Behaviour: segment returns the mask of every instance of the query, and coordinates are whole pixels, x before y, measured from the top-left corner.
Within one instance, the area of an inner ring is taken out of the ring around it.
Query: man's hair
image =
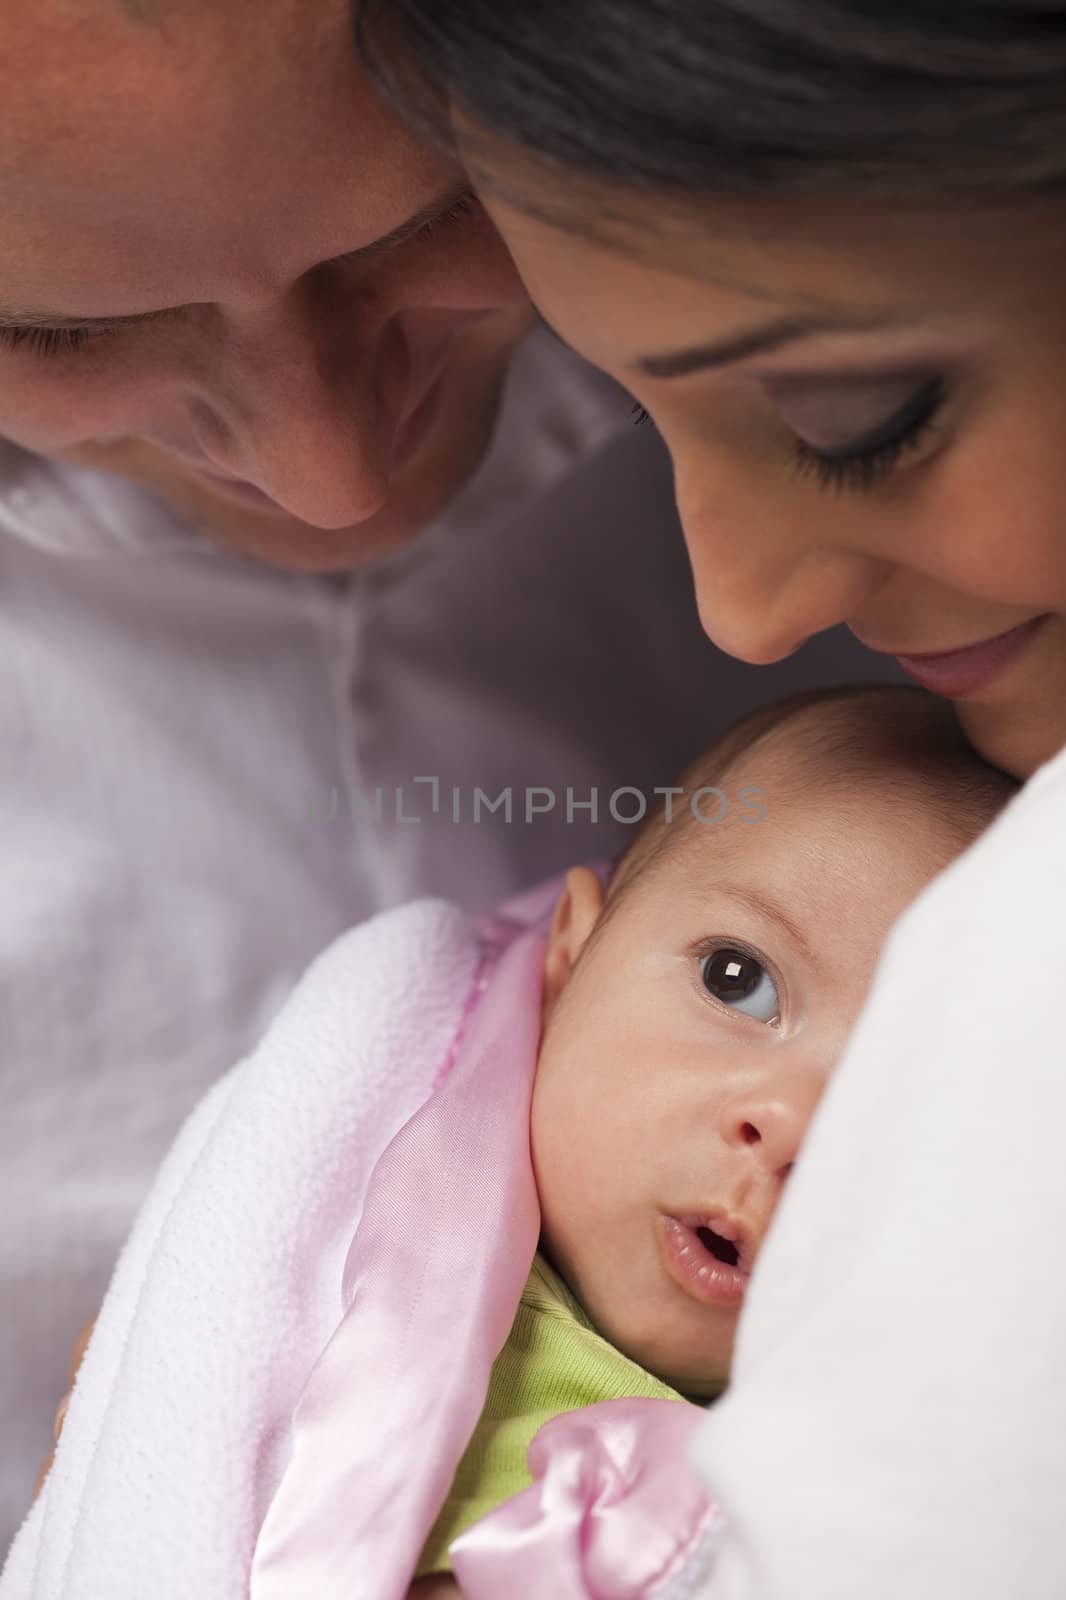
[[[355,12],[356,39],[372,72],[391,97],[418,125],[446,134],[453,109],[470,125],[476,156],[478,128],[490,137],[485,152],[490,173],[492,142],[500,138],[573,184],[573,226],[581,227],[582,180],[691,200],[693,196],[867,195],[905,200],[1007,200],[1062,192],[1066,183],[1066,5],[1059,0],[526,0],[361,0]]]
[[[848,794],[861,808],[864,788],[874,783],[898,796],[901,811],[917,806],[939,823],[952,856],[966,847],[989,824],[1020,787],[1016,779],[986,762],[967,741],[950,703],[914,686],[866,685],[801,692],[748,713],[688,767],[677,783],[684,792],[669,803],[675,820],[668,824],[665,795],[611,870],[608,901],[668,853],[689,842],[694,832],[711,831],[692,812],[691,797],[702,787],[724,788],[741,763],[752,769],[761,751],[770,773],[785,730],[789,730],[792,756],[787,781],[821,794]],[[767,817],[772,817],[772,789],[766,792]]]

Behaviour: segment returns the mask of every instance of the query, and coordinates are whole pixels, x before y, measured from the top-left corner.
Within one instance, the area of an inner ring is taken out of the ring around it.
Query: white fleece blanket
[[[374,1161],[425,1101],[456,1037],[477,969],[478,947],[473,920],[445,902],[423,901],[385,914],[343,936],[311,968],[259,1047],[219,1083],[190,1119],[173,1148],[123,1252],[76,1385],[54,1467],[12,1550],[0,1582],[0,1600],[231,1600],[242,1594],[257,1530],[286,1464],[285,1420],[306,1379],[306,1352],[321,1349],[338,1320],[343,1255],[358,1223]],[[175,1328],[176,1306],[198,1308]]]

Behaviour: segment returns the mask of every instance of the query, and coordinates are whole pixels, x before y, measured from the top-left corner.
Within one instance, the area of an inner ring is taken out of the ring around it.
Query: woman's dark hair
[[[1008,200],[1066,190],[1066,1],[1048,0],[362,0],[356,14],[357,41],[377,81],[419,126],[445,130],[451,106],[492,140],[502,138],[550,165],[598,184],[700,194],[755,196],[868,194],[918,200],[948,196]]]

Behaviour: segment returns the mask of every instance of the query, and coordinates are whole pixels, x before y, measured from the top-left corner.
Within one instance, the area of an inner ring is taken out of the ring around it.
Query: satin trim
[[[318,1361],[294,1412],[291,1459],[260,1530],[251,1568],[249,1600],[404,1600],[420,1552],[481,1413],[493,1362],[509,1334],[538,1242],[540,1219],[529,1148],[530,1098],[539,1037],[544,938],[540,929],[514,937],[514,926],[498,920],[488,926],[488,945],[471,1018],[453,1069],[438,1091],[398,1134],[376,1168],[344,1272],[344,1318]],[[510,937],[514,940],[497,958],[493,952]]]
[[[669,1594],[683,1577],[685,1589],[709,1568],[724,1528],[720,1513],[687,1461],[687,1445],[705,1415],[700,1407],[679,1401],[635,1397],[604,1402],[552,1419],[536,1434],[527,1454],[535,1482],[453,1540],[449,1554],[465,1600],[648,1600]]]

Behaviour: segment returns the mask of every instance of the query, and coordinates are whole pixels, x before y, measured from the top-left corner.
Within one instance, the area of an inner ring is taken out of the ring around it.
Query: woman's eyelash
[[[74,327],[61,329],[35,326],[0,326],[0,343],[10,349],[25,349],[44,358],[80,351],[91,340],[109,336],[112,330],[106,328],[92,329]]]
[[[822,488],[869,492],[888,477],[904,454],[920,445],[945,400],[945,385],[942,377],[937,376],[921,387],[898,413],[873,433],[844,452],[829,454],[818,451],[802,440],[796,440],[796,470],[801,474],[814,474]]]
[[[631,412],[631,419],[634,425],[638,426],[648,421],[650,417],[650,413],[640,403],[635,403]]]

